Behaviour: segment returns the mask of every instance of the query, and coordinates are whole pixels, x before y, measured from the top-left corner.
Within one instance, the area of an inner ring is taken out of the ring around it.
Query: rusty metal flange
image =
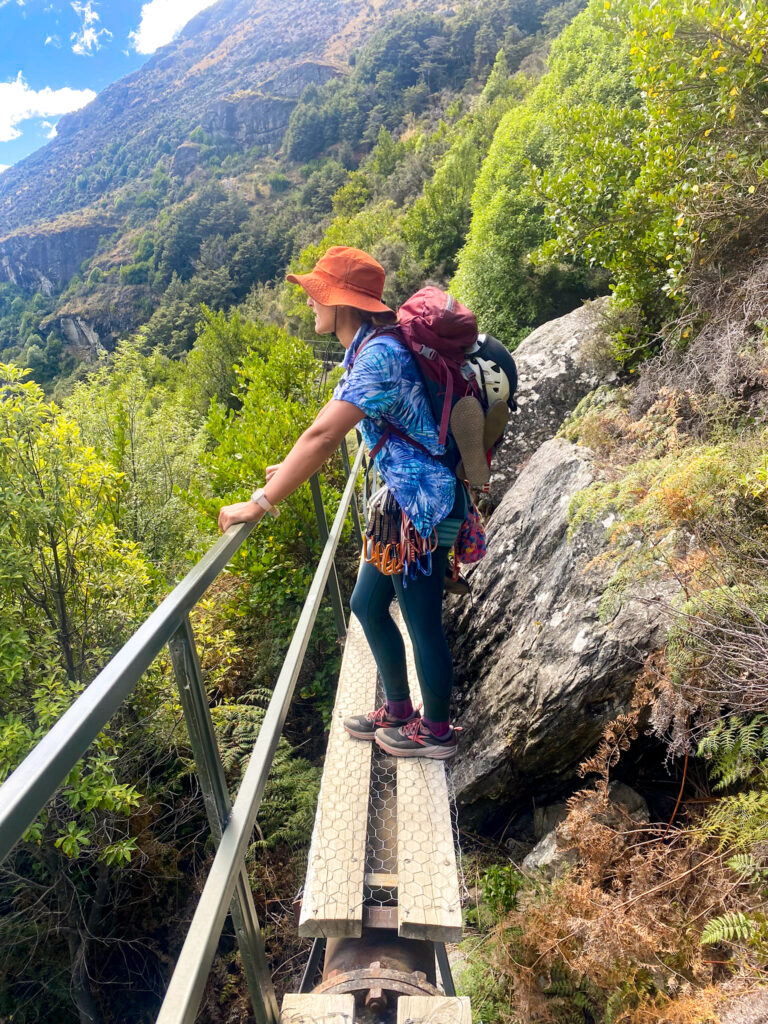
[[[403,995],[418,996],[441,996],[441,992],[427,980],[426,975],[422,972],[405,973],[372,965],[355,971],[335,972],[314,989],[313,993],[355,993],[378,989]]]

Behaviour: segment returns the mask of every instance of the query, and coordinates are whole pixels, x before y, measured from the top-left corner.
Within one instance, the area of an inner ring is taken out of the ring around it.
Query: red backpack
[[[374,338],[387,335],[396,337],[412,355],[426,388],[438,430],[439,443],[446,446],[446,454],[441,459],[454,471],[460,460],[458,449],[449,431],[450,416],[454,404],[465,395],[471,395],[482,401],[481,394],[475,375],[466,358],[467,352],[477,342],[478,332],[476,318],[472,312],[448,294],[433,286],[427,286],[411,296],[399,309],[397,325],[378,329],[363,342],[356,355]],[[382,437],[371,452],[371,458],[376,456],[392,433],[429,454],[425,447],[392,424],[388,424]]]

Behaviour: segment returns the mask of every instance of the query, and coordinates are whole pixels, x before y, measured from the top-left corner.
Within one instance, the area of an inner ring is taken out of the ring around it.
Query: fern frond
[[[722,798],[709,812],[699,828],[704,834],[716,837],[719,841],[721,848],[729,846],[736,852],[748,851],[756,843],[768,841],[768,791],[750,791]]]
[[[737,854],[726,861],[727,866],[746,881],[754,883],[764,882],[768,877],[768,866],[757,863],[752,855],[747,853]]]
[[[758,934],[760,926],[754,919],[747,917],[743,912],[732,912],[715,918],[708,922],[702,934],[700,941],[701,945],[712,945],[724,942],[747,944],[751,938]]]
[[[715,783],[714,788],[721,791],[739,782],[754,778],[765,778],[768,773],[768,715],[759,714],[748,720],[740,716],[733,716],[725,722],[719,722],[711,732],[703,738],[698,747],[698,754],[710,761],[709,772]]]

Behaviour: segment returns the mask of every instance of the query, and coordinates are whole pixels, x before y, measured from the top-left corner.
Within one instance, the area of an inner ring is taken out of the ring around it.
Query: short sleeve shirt
[[[361,344],[371,332],[370,325],[364,324],[357,333],[342,362],[346,372],[334,391],[333,398],[351,403],[366,413],[359,426],[365,443],[372,450],[381,439],[389,423],[427,449],[423,451],[391,433],[375,458],[377,469],[421,536],[430,537],[434,527],[448,515],[454,504],[456,477],[439,459],[446,447],[438,443],[438,432],[427,392],[413,359],[405,347],[392,335],[380,335],[368,342],[357,357]]]

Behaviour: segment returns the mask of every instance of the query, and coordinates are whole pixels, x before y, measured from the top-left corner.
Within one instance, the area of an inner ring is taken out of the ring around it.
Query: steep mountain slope
[[[177,40],[160,50],[139,70],[108,87],[90,105],[61,119],[56,139],[5,173],[0,181],[0,236],[89,204],[118,185],[151,170],[160,154],[171,152],[198,125],[217,121],[216,104],[231,94],[295,100],[305,85],[341,72],[331,64],[313,64],[331,54],[345,61],[350,51],[395,12],[421,7],[436,11],[448,5],[420,0],[384,0],[366,5],[364,18],[356,0],[261,0],[222,0],[193,19]],[[293,103],[289,102],[282,122],[285,127]]]
[[[57,139],[3,175],[0,184],[0,353],[31,369],[40,383],[52,385],[143,324],[146,343],[174,356],[192,347],[202,303],[214,310],[227,309],[282,274],[293,256],[322,235],[339,190],[384,137],[381,180],[396,170],[393,198],[417,197],[449,140],[444,131],[474,107],[501,46],[508,55],[500,83],[536,53],[543,55],[550,40],[581,4],[579,0],[460,0],[453,4],[420,0],[376,0],[363,6],[351,0],[266,0],[254,5],[241,0],[222,0],[188,24],[184,35],[156,55],[141,70],[112,85],[85,109],[61,120]],[[419,272],[419,279],[434,274],[462,240],[464,215]],[[475,166],[499,109],[467,144]],[[493,110],[526,87],[521,84],[494,86]],[[463,161],[460,195],[470,188],[474,172]],[[362,178],[362,192],[344,201],[358,204],[370,191]],[[386,268],[397,269],[383,252]]]

